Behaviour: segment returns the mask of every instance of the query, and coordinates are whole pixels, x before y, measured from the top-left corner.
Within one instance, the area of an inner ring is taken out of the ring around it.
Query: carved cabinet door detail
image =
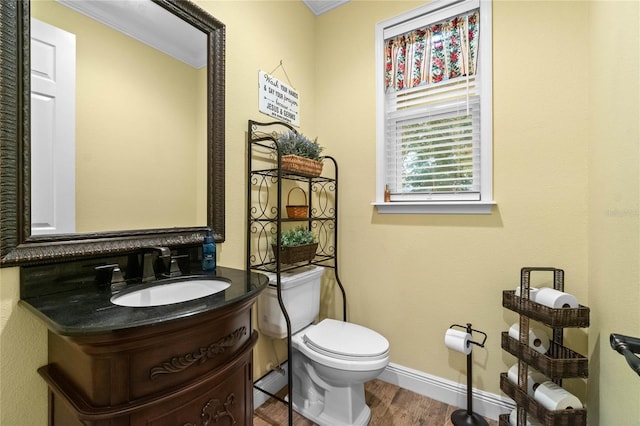
[[[249,354],[242,366],[226,371],[213,382],[199,385],[182,397],[171,401],[161,407],[157,407],[141,413],[132,418],[131,425],[166,426],[236,426],[252,425],[252,407],[247,407],[247,394],[253,392],[251,377],[251,355]]]

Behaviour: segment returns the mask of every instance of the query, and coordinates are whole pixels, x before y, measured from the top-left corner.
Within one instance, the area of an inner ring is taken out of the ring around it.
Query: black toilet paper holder
[[[462,409],[454,411],[451,415],[451,420],[454,426],[477,425],[488,426],[487,421],[479,415],[473,412],[472,405],[472,350],[467,356],[467,409]],[[464,326],[457,324],[453,324],[448,328],[460,328],[464,330],[469,334],[473,336],[473,332],[478,333],[484,336],[481,343],[474,340],[469,340],[467,344],[473,344],[484,348],[485,343],[487,338],[487,334],[479,330],[473,329],[471,323],[468,323]]]
[[[482,341],[483,342],[478,342],[471,340],[469,340],[469,344],[473,344],[483,348],[487,338],[487,334],[479,330],[473,329],[471,323],[467,323],[467,325],[465,326],[457,324],[453,324],[448,328],[458,328],[462,329],[473,336],[473,332],[475,332],[483,335],[484,337]]]

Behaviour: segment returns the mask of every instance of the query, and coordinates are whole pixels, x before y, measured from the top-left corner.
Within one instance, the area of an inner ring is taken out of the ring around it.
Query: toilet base
[[[371,415],[371,411],[369,407],[365,405],[357,418],[351,423],[342,422],[334,417],[328,415],[323,411],[317,412],[317,409],[304,408],[293,402],[293,409],[302,416],[321,426],[364,426],[368,425]]]
[[[370,420],[371,412],[365,401],[364,383],[360,382],[344,386],[332,385],[319,377],[312,363],[302,354],[298,351],[294,350],[292,359],[293,389],[290,395],[290,403],[296,412],[322,426],[366,426]]]
[[[307,328],[291,337],[291,343],[293,348],[291,360],[292,386],[290,393],[292,408],[303,416],[322,426],[367,426],[371,417],[371,411],[365,400],[364,383],[377,377],[388,364],[388,350],[377,357],[362,357],[350,360],[344,360],[339,357],[336,358],[317,352],[303,341],[311,329]],[[323,320],[319,325],[310,327],[324,327],[335,332],[340,336],[343,329],[343,322],[332,320]],[[385,343],[383,349],[388,348],[388,342],[382,337],[376,334]],[[357,326],[349,325],[352,329]]]

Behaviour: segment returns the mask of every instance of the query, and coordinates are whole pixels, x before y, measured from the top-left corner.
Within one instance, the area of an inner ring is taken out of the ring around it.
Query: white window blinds
[[[388,112],[385,126],[386,132],[386,179],[392,193],[392,200],[403,201],[442,200],[480,200],[480,98],[474,91],[474,80],[468,82],[450,81],[395,93],[388,96]]]

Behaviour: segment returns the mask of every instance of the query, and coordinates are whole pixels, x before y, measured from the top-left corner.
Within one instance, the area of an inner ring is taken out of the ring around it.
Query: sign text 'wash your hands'
[[[259,111],[270,116],[295,126],[299,126],[299,96],[298,92],[267,73],[259,71]]]

